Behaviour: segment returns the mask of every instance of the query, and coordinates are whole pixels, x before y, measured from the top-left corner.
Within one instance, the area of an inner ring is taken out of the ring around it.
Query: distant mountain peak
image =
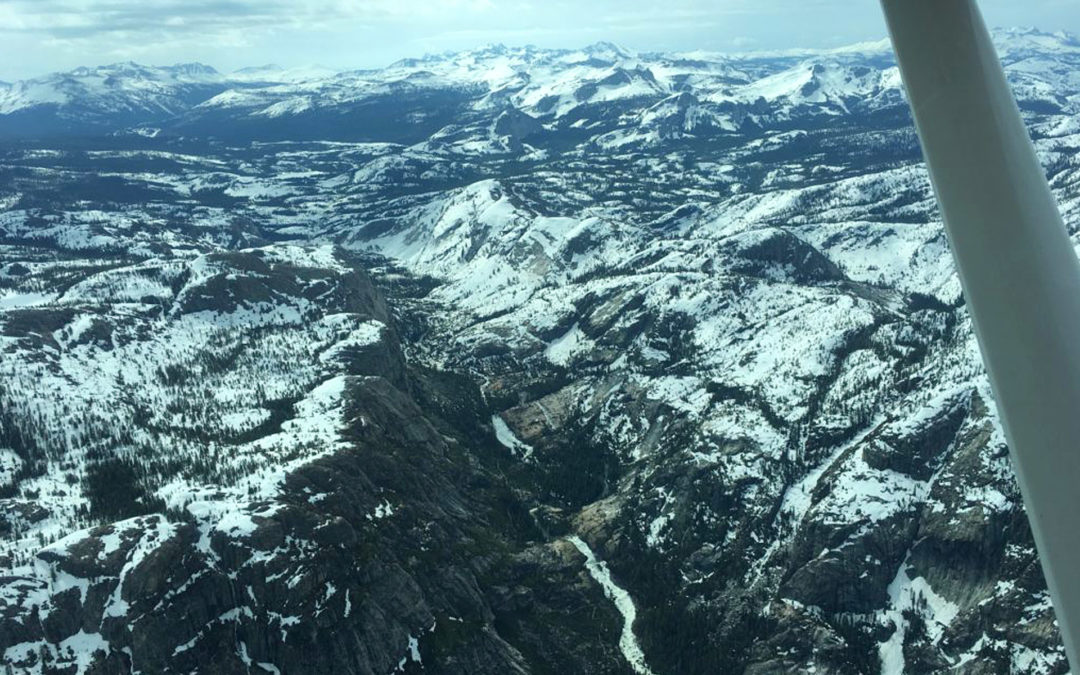
[[[255,83],[263,82],[274,83],[284,83],[306,81],[333,77],[339,74],[340,70],[316,64],[301,66],[287,67],[274,63],[243,67],[233,71],[224,77],[230,80]]]
[[[992,37],[995,44],[1004,54],[1021,50],[1031,50],[1055,52],[1080,52],[1080,41],[1075,34],[1062,30],[1054,32],[1048,32],[1035,27],[1018,27],[998,28],[992,29]]]
[[[600,41],[585,47],[582,51],[591,56],[603,57],[604,56],[620,58],[634,58],[635,54],[615,43],[608,41]]]
[[[507,46],[502,43],[489,43],[476,50],[479,53],[498,55],[505,55],[511,51]]]
[[[251,73],[270,72],[284,70],[284,68],[278,64],[274,63],[262,64],[264,65],[242,67],[234,71],[236,73]]]
[[[169,70],[191,73],[214,75],[219,73],[214,67],[198,62],[186,62],[184,63],[179,63],[169,67]]]

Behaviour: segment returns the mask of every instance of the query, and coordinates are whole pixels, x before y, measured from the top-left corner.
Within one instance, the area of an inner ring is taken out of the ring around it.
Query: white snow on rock
[[[523,460],[529,460],[533,453],[533,448],[519,439],[510,428],[499,414],[494,414],[491,418],[491,423],[494,429],[498,442]]]
[[[587,352],[593,347],[593,343],[581,330],[576,322],[567,332],[553,340],[545,350],[545,356],[554,364],[567,367],[576,356]]]
[[[882,675],[903,675],[906,669],[903,652],[904,636],[909,624],[903,615],[904,611],[914,611],[923,618],[932,644],[939,644],[944,630],[955,618],[959,610],[956,604],[937,594],[923,576],[911,578],[909,574],[910,568],[906,560],[900,566],[896,576],[888,587],[889,607],[882,615],[883,622],[890,622],[896,627],[890,637],[879,645],[879,654],[882,666]]]

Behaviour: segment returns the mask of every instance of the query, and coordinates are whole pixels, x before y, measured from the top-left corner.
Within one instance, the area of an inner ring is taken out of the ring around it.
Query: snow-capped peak
[[[1043,54],[1051,53],[1066,54],[1080,54],[1080,42],[1074,34],[1066,31],[1048,32],[1032,27],[1014,27],[1010,28],[997,28],[992,31],[992,38],[1000,53],[1004,56],[1024,51],[1029,52],[1036,51]]]
[[[899,91],[900,81],[895,67],[882,70],[862,65],[849,65],[827,60],[804,61],[793,67],[763,78],[736,92],[732,98],[748,101],[763,99],[770,104],[784,99],[794,106],[810,105],[833,106],[846,110],[848,101],[865,99],[891,89]]]
[[[315,64],[302,66],[285,67],[275,64],[264,64],[266,65],[245,67],[234,71],[228,75],[227,79],[234,82],[255,83],[292,83],[333,78],[341,71],[332,68]]]
[[[41,105],[76,106],[91,114],[130,113],[134,111],[145,111],[152,116],[178,113],[190,105],[189,93],[204,87],[219,86],[221,78],[217,71],[202,64],[190,63],[167,67],[146,66],[132,62],[121,62],[101,66],[77,68],[67,72],[55,73],[38,78],[16,82],[0,95],[0,116]]]
[[[600,41],[585,47],[582,51],[592,57],[613,61],[636,58],[636,54],[629,50],[609,41]]]
[[[179,78],[200,79],[217,79],[221,74],[214,68],[208,65],[196,62],[185,63],[177,64],[164,68]]]

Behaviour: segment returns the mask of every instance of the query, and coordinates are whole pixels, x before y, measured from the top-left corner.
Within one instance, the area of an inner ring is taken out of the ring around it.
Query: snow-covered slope
[[[207,661],[237,671],[335,671],[761,673],[1063,673],[1068,670],[992,402],[887,43],[753,55],[636,54],[603,42],[581,50],[492,47],[399,62],[383,70],[287,75],[267,67],[225,77],[192,69],[124,73],[118,101],[213,80],[217,89],[147,124],[137,115],[116,124],[146,131],[83,146],[50,139],[0,146],[0,659],[17,671],[188,671]],[[1070,36],[1003,30],[995,36],[1070,232],[1080,223],[1077,45]],[[67,93],[102,88],[89,69]]]
[[[0,88],[0,118],[6,135],[49,133],[53,131],[85,131],[91,128],[112,131],[127,125],[152,122],[173,117],[220,90],[222,77],[212,68],[198,63],[176,65],[171,67],[147,67],[132,63],[118,63],[94,68],[82,68],[37,79],[17,82]]]

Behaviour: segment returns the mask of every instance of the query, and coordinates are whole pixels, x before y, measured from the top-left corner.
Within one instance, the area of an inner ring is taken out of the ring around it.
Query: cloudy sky
[[[885,36],[885,29],[875,0],[597,0],[0,0],[0,80],[15,80],[73,67],[129,60],[158,65],[198,60],[224,70],[273,62],[284,66],[323,65],[336,68],[379,67],[399,58],[494,43],[571,47],[606,39],[639,51],[704,49],[721,51],[834,46]],[[1080,31],[1080,0],[981,0],[988,24],[1034,26],[1047,30]]]

